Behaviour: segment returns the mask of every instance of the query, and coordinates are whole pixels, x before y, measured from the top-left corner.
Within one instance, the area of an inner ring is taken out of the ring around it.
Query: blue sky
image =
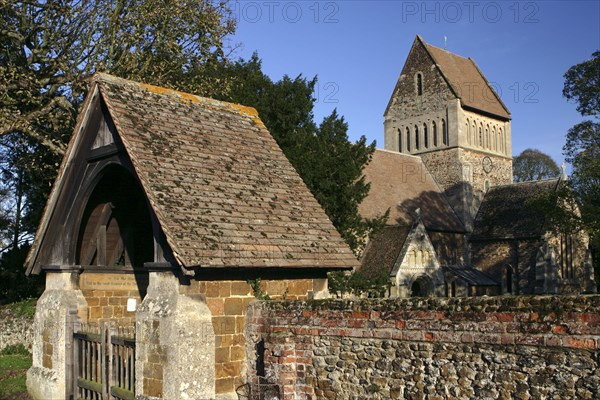
[[[600,49],[600,1],[442,1],[436,2],[404,1],[235,1],[231,3],[238,22],[237,32],[231,43],[241,44],[235,54],[246,59],[256,50],[263,61],[263,69],[275,81],[285,75],[319,76],[319,84],[315,114],[318,123],[336,107],[349,123],[349,136],[354,140],[363,135],[383,147],[383,113],[415,36],[419,34],[430,44],[444,48],[444,35],[447,39],[446,48],[451,52],[474,59],[489,81],[493,82],[512,115],[513,151],[514,156],[529,147],[537,148],[551,155],[559,165],[563,161],[562,148],[567,130],[581,119],[574,106],[562,97],[563,75],[569,67],[590,58],[593,52]]]

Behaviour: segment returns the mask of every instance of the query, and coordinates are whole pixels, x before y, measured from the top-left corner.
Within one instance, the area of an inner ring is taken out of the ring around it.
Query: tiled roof
[[[510,119],[510,113],[500,98],[496,93],[483,74],[472,59],[463,57],[426,43],[418,35],[417,39],[421,41],[438,66],[455,93],[460,99],[463,106],[486,112],[505,119]]]
[[[555,191],[559,182],[558,178],[546,180],[525,182],[492,187],[484,197],[475,220],[472,239],[500,239],[538,237],[543,233],[545,218],[543,210],[535,207],[530,201],[537,196]]]
[[[471,285],[482,286],[496,286],[500,284],[495,280],[485,273],[479,270],[472,268],[467,267],[445,266],[444,270],[449,273],[460,278],[466,282]]]
[[[411,226],[416,216],[415,209],[420,208],[423,223],[427,229],[454,232],[464,232],[464,227],[447,201],[441,190],[420,157],[412,156],[390,151],[377,149],[374,153],[371,161],[365,168],[364,172],[366,179],[371,185],[368,195],[359,206],[359,213],[366,218],[372,218],[382,214],[389,208],[390,214],[387,223],[391,225],[397,224]]]
[[[317,267],[346,268],[358,266],[358,261],[263,124],[255,109],[125,80],[105,74],[96,74],[93,79],[92,93],[98,88],[157,219],[178,262],[185,267],[207,266],[214,267]]]
[[[369,278],[375,278],[382,272],[389,275],[393,269],[394,265],[402,250],[407,237],[411,230],[411,226],[396,226],[385,226],[382,231],[373,236],[370,240],[361,260],[360,272]]]

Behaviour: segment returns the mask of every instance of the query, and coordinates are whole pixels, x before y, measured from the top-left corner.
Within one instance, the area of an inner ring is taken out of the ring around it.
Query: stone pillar
[[[151,272],[148,291],[136,314],[136,399],[152,399],[159,398],[172,400],[185,399],[215,399],[215,337],[211,320],[211,313],[204,301],[199,295],[180,295],[178,278],[170,272]]]
[[[71,393],[73,380],[72,373],[72,342],[74,324],[81,322],[88,304],[78,286],[78,272],[46,272],[46,289],[37,302],[36,313],[34,318],[33,363],[27,374],[27,389],[32,398],[36,400],[65,400]]]

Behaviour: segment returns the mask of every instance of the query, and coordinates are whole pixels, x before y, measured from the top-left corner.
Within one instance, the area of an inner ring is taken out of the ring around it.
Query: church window
[[[415,125],[415,149],[418,150],[420,149],[419,135],[419,131],[418,126]]]
[[[481,147],[483,147],[483,137],[482,128],[480,125],[478,132],[478,145]]]
[[[401,152],[402,152],[402,132],[401,128],[399,129],[398,130],[398,151]]]
[[[411,141],[410,130],[407,126],[406,131],[406,148],[409,153],[411,150]]]
[[[433,145],[436,146],[438,145],[437,130],[437,126],[435,122],[436,121],[432,121]]]
[[[443,119],[442,120],[442,137],[443,143],[444,145],[448,145],[448,134],[446,125],[446,121]]]
[[[470,125],[469,120],[468,118],[465,124],[465,133],[467,136],[467,142],[470,146],[471,142],[470,127]]]
[[[573,267],[573,239],[572,235],[567,234],[563,233],[560,238],[560,262],[561,276],[565,279],[573,278],[574,274]]]
[[[489,149],[490,148],[491,148],[489,132],[489,125],[487,125],[485,131],[485,137],[486,145],[485,147]]]
[[[496,128],[495,125],[492,129],[493,146],[493,150],[496,151],[498,150],[498,142],[496,132]]]
[[[422,75],[421,73],[417,73],[416,78],[416,91],[418,96],[421,96],[423,93],[423,80]]]
[[[505,279],[504,286],[506,295],[507,294],[512,294],[513,292],[513,272],[511,267],[510,265],[505,268]]]
[[[424,144],[425,149],[429,148],[429,142],[427,125],[425,122],[423,125]]]

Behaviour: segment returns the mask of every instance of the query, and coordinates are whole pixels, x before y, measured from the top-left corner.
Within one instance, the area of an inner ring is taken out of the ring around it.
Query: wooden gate
[[[73,371],[74,383],[73,398],[77,400],[134,400],[135,396],[135,332],[133,327],[113,327],[110,323],[100,325],[83,325],[80,331],[73,334]]]

